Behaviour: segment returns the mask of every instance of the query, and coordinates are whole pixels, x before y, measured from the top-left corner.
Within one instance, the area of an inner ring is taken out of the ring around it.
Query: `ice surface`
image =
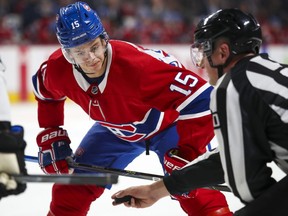
[[[150,184],[152,181],[125,177],[119,177],[119,183],[114,185],[111,190],[107,190],[102,197],[92,204],[88,216],[104,216],[117,215],[122,216],[126,215],[149,216],[159,215],[172,216],[182,216],[186,215],[179,206],[178,202],[174,201],[169,198],[164,198],[151,207],[144,209],[137,209],[127,208],[123,206],[112,206],[112,202],[111,195],[117,191],[133,185]],[[0,216],[46,216],[48,210],[51,197],[51,183],[29,183],[27,189],[24,193],[17,196],[11,196],[0,201]],[[41,131],[38,126],[37,119],[37,108],[35,103],[26,103],[22,104],[16,104],[12,105],[12,123],[24,125],[25,131],[25,139],[27,142],[26,155],[36,156],[38,149],[35,140],[36,135]],[[72,142],[71,147],[75,149],[82,138],[93,122],[78,106],[71,103],[65,105],[65,129],[67,129]],[[126,169],[162,175],[160,166],[153,151],[150,156],[142,155],[133,161]],[[232,210],[236,210],[242,206],[238,199],[234,197],[231,193],[224,193]],[[43,174],[37,163],[27,162],[28,173],[33,174]],[[284,174],[274,167],[276,178],[280,179]]]

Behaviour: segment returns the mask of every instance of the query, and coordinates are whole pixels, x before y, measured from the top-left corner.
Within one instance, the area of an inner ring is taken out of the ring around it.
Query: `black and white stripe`
[[[242,60],[228,73],[223,76],[216,86],[211,98],[211,110],[213,114],[216,135],[220,144],[219,148],[221,156],[222,165],[225,172],[225,180],[229,185],[235,194],[245,203],[252,201],[275,182],[271,177],[271,170],[266,164],[274,160],[288,174],[288,66],[280,64],[269,59],[267,55],[260,55],[253,58],[246,58]]]

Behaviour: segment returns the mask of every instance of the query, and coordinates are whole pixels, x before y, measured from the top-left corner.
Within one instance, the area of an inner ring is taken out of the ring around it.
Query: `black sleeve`
[[[224,183],[224,174],[221,163],[219,153],[215,153],[208,158],[192,165],[184,168],[180,170],[176,170],[172,172],[170,176],[165,176],[163,179],[165,185],[170,194],[174,195],[179,194],[185,193],[197,188],[213,186],[215,185]]]
[[[287,215],[288,209],[288,176],[286,176],[278,182],[269,188],[264,192],[257,198],[239,210],[235,212],[234,216],[253,216],[257,215],[266,216],[282,216]]]

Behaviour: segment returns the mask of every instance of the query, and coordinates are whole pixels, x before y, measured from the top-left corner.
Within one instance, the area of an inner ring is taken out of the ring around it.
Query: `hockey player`
[[[33,77],[33,81],[36,98],[38,102],[38,118],[40,127],[45,129],[37,135],[37,143],[39,147],[39,163],[45,174],[56,173],[60,174],[69,172],[65,158],[72,155],[69,138],[65,129],[61,127],[64,121],[63,110],[65,99],[69,98],[80,106],[95,122],[83,139],[74,154],[76,161],[108,167],[123,169],[138,156],[145,151],[152,150],[157,154],[161,163],[168,173],[192,160],[206,151],[206,147],[214,135],[211,114],[209,107],[209,98],[212,87],[200,77],[188,70],[176,58],[161,50],[146,49],[131,43],[109,39],[96,12],[83,2],[77,2],[60,9],[56,19],[56,33],[62,48],[52,53],[47,61],[43,63],[38,71]],[[53,185],[52,198],[48,215],[65,216],[83,216],[87,214],[91,203],[102,195],[104,188],[97,186],[83,186]],[[187,215],[199,216],[231,215],[224,195],[216,190],[198,189],[184,195],[176,196]],[[180,160],[170,156],[176,151]]]
[[[26,171],[24,157],[24,151],[26,144],[23,138],[23,128],[20,126],[11,126],[10,105],[6,87],[5,79],[4,75],[5,67],[0,58],[0,116],[0,199],[7,196],[19,194],[25,191],[27,184],[18,182],[10,176],[13,174],[26,174]]]
[[[288,108],[287,104],[288,86],[288,67],[269,58],[268,54],[259,54],[262,38],[260,25],[252,15],[244,13],[237,9],[224,9],[208,16],[199,23],[194,33],[195,41],[191,48],[191,53],[193,61],[196,65],[206,69],[209,76],[209,82],[216,87],[211,94],[211,108],[213,115],[215,133],[219,143],[220,156],[216,149],[214,154],[203,154],[201,160],[193,161],[190,166],[174,172],[161,181],[148,185],[129,188],[111,195],[113,199],[129,195],[133,196],[130,202],[125,202],[126,206],[140,208],[150,206],[161,198],[170,194],[180,194],[186,191],[201,187],[209,186],[225,182],[229,185],[233,192],[246,206],[234,214],[241,216],[279,216],[286,215],[288,211],[288,176],[277,182],[271,177],[272,171],[267,164],[273,161],[286,173],[288,173]]]

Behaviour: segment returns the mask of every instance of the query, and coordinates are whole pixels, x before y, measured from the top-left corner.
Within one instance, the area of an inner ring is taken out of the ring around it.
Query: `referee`
[[[288,215],[288,181],[284,179],[284,183],[278,183],[271,177],[272,171],[267,165],[273,160],[284,172],[288,173],[288,70],[287,66],[271,60],[267,54],[258,54],[262,40],[260,24],[251,16],[235,9],[226,9],[219,11],[200,22],[194,34],[196,40],[191,49],[194,62],[207,71],[209,78],[209,82],[216,87],[211,96],[210,108],[213,115],[215,133],[220,144],[219,148],[222,165],[225,175],[225,182],[229,185],[233,192],[244,204],[255,203],[254,201],[267,195],[267,203],[260,202],[258,207],[254,205],[241,211],[241,215]],[[202,59],[194,58],[203,55]]]
[[[150,206],[164,196],[182,193],[196,188],[215,185],[226,182],[234,193],[246,206],[233,214],[239,216],[279,216],[288,215],[288,176],[277,182],[271,176],[272,170],[266,165],[273,161],[286,173],[288,173],[288,67],[269,58],[268,54],[260,54],[262,39],[261,27],[252,15],[244,13],[237,9],[223,9],[206,17],[197,26],[194,34],[195,40],[191,48],[191,56],[195,65],[206,70],[209,78],[209,83],[215,87],[211,95],[210,109],[213,115],[215,134],[219,143],[219,148],[194,161],[183,169],[175,171],[169,176],[164,177],[163,181],[156,182],[152,184],[125,189],[112,195],[113,199],[129,195],[133,196],[130,202],[126,202],[124,205],[141,208]]]

